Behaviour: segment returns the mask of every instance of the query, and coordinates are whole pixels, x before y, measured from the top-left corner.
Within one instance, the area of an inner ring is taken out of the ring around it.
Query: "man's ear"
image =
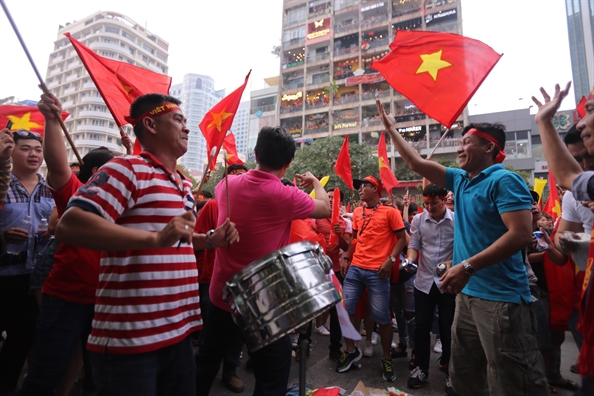
[[[156,123],[154,119],[150,117],[145,117],[142,121],[143,126],[146,132],[153,134],[156,134]]]

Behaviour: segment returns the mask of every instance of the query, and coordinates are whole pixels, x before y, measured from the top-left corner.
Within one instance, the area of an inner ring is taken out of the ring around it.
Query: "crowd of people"
[[[38,106],[45,118],[44,134],[21,130],[0,130],[0,226],[3,244],[0,271],[0,330],[7,332],[0,353],[0,394],[35,395],[67,395],[76,378],[81,386],[102,395],[208,395],[221,366],[223,383],[235,393],[245,388],[236,371],[244,345],[244,334],[233,318],[233,308],[221,293],[227,281],[255,261],[296,241],[319,242],[331,260],[351,325],[340,324],[336,307],[306,326],[297,345],[307,345],[313,332],[329,337],[329,359],[336,361],[336,372],[345,373],[363,357],[372,357],[374,344],[381,344],[381,377],[388,382],[397,381],[392,359],[409,358],[410,373],[405,384],[413,390],[425,386],[430,375],[431,332],[438,334],[444,392],[448,395],[550,395],[558,387],[594,395],[594,298],[589,297],[592,277],[580,252],[579,233],[591,234],[594,212],[594,92],[587,101],[586,114],[561,141],[552,120],[570,86],[550,96],[543,90],[544,103],[533,97],[539,108],[536,118],[546,158],[564,193],[561,219],[555,224],[541,212],[538,193],[529,190],[522,177],[504,169],[506,129],[502,124],[470,124],[464,128],[457,153],[461,168],[448,168],[424,158],[397,132],[396,121],[377,100],[378,115],[394,146],[411,169],[424,177],[421,208],[407,195],[395,203],[386,198],[382,181],[373,175],[353,180],[360,202],[352,213],[345,212],[343,192],[325,188],[311,172],[294,175],[300,189],[284,178],[297,150],[293,137],[283,128],[263,127],[255,145],[256,168],[248,171],[242,164],[229,167],[227,179],[216,186],[214,197],[191,191],[191,183],[176,167],[177,160],[186,152],[189,130],[178,99],[162,94],[142,95],[131,104],[129,119],[144,150],[138,155],[121,156],[103,147],[88,152],[77,171],[70,166],[56,115],[61,113],[61,102],[52,94],[43,94]],[[289,379],[293,342],[287,334],[248,354],[255,379],[254,395],[285,395]],[[561,348],[567,327],[571,330],[581,354],[578,362],[566,362],[583,377],[582,387],[561,375]],[[16,389],[26,361],[28,370],[22,385]],[[44,160],[49,170],[45,178],[38,171]],[[571,274],[571,281],[563,283],[556,274]],[[315,192],[315,199],[302,190],[310,186]],[[333,207],[340,207],[340,216],[333,216]],[[400,332],[394,341],[393,322]],[[569,303],[559,308],[564,295]]]

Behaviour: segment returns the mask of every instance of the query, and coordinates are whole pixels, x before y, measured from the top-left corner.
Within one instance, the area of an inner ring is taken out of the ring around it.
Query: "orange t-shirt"
[[[369,270],[378,270],[391,254],[397,239],[394,232],[406,229],[399,211],[395,208],[383,205],[379,205],[374,213],[372,208],[367,208],[359,207],[355,209],[353,216],[353,236],[357,231],[357,239],[356,248],[352,260],[352,264],[361,268]],[[365,219],[363,219],[363,211],[365,211]]]

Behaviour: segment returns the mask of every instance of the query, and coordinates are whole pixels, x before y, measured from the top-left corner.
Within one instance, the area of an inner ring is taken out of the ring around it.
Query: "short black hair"
[[[344,196],[343,192],[339,189],[338,188],[339,193],[339,202],[344,202]],[[330,188],[325,191],[329,192],[334,192],[334,191],[336,187],[332,188]]]
[[[213,198],[213,194],[208,191],[204,190],[195,190],[191,192],[194,194],[200,195],[204,198],[208,199],[212,199]]]
[[[500,123],[471,123],[463,129],[462,136],[464,136],[470,129],[474,128],[480,131],[488,134],[495,138],[500,147],[503,149],[505,148],[506,138],[506,129],[504,125]],[[500,151],[499,147],[495,147],[492,153],[494,159]],[[485,144],[489,143],[486,139],[478,138]]]
[[[69,164],[69,167],[79,167],[80,169],[80,163],[78,162],[73,162]]]
[[[571,126],[571,127],[563,139],[566,146],[573,144],[581,143],[582,142],[581,135],[581,131],[577,130],[577,123],[576,123]]]
[[[100,147],[92,150],[83,157],[83,162],[77,175],[79,179],[82,183],[86,183],[93,173],[93,168],[99,168],[112,159],[117,155],[106,147]]]
[[[178,99],[169,95],[157,93],[151,93],[140,96],[133,101],[130,107],[130,118],[136,118],[162,104],[169,102],[175,103],[179,106],[182,102]],[[144,130],[142,122],[139,122],[134,128],[134,132],[137,138],[142,142],[142,137]]]
[[[295,187],[295,185],[289,180],[284,178],[282,179],[281,180],[281,181],[284,186],[288,186]]]
[[[257,162],[262,165],[273,170],[279,170],[289,165],[295,156],[296,146],[294,139],[283,127],[270,127],[266,126],[260,130],[254,150]]]
[[[21,140],[35,140],[43,144],[43,140],[42,136],[38,133],[25,130],[15,130],[17,131],[13,131],[13,138],[15,145]]]
[[[413,213],[417,213],[418,211],[418,205],[414,202],[410,202],[409,205],[408,212],[409,214]]]
[[[242,170],[243,170],[247,172],[249,170],[242,164],[232,164],[234,165],[230,165],[227,170],[228,173],[232,173],[233,171]]]
[[[424,188],[422,194],[425,197],[438,197],[443,200],[444,200],[448,192],[445,188],[438,186],[435,184],[431,183]]]

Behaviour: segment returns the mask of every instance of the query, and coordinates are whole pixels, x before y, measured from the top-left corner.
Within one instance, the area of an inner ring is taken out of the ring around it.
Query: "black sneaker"
[[[411,375],[408,380],[407,382],[407,386],[411,388],[419,388],[424,384],[428,381],[427,380],[428,374],[421,369],[421,368],[417,366],[414,370],[411,371]]]
[[[458,394],[453,390],[449,376],[446,376],[446,380],[445,393],[446,396],[458,396]]]
[[[392,362],[392,360],[388,358],[382,358],[381,362],[382,366],[383,372],[382,376],[384,380],[388,382],[392,382],[396,380],[396,376]]]
[[[335,362],[339,362],[342,354],[343,353],[339,350],[331,350],[329,353],[329,359],[335,361]]]
[[[348,371],[353,363],[359,361],[362,357],[362,355],[358,349],[359,348],[355,348],[355,351],[351,353],[343,352],[339,360],[336,370],[337,372],[342,373]]]

